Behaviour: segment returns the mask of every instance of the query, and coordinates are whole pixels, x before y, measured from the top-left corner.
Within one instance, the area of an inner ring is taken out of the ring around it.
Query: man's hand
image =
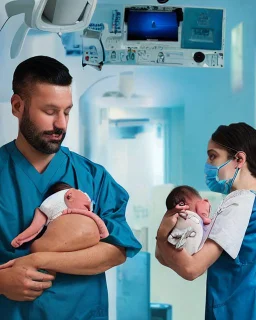
[[[30,255],[12,260],[8,263],[0,267],[0,287],[1,294],[2,294],[11,300],[20,301],[33,301],[42,294],[44,290],[50,288],[55,277],[53,275],[47,274],[42,273],[37,270],[38,268],[37,263],[35,257],[35,253]]]

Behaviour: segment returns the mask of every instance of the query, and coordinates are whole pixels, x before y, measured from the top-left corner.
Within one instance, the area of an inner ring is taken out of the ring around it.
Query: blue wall
[[[255,25],[253,16],[256,5],[251,1],[250,5],[237,1],[214,1],[217,3],[213,6],[226,8],[227,21],[226,26],[225,66],[223,69],[197,68],[178,68],[156,67],[147,68],[141,67],[136,70],[136,74],[138,82],[142,89],[146,86],[148,92],[156,97],[156,105],[184,105],[184,128],[185,126],[184,139],[183,170],[183,183],[189,184],[201,190],[207,190],[204,181],[203,169],[206,158],[206,153],[207,143],[211,135],[219,125],[235,122],[246,122],[254,127],[255,123],[255,95],[254,91],[255,83],[255,72],[254,67],[255,51]],[[243,24],[243,54],[244,58],[243,65],[243,86],[238,92],[233,92],[231,85],[231,30],[242,22]],[[150,79],[150,84],[147,84],[147,79]],[[177,181],[171,181],[174,183],[180,183]]]
[[[255,40],[256,36],[255,17],[256,2],[252,0],[218,0],[206,2],[202,0],[194,1],[186,1],[176,0],[172,5],[204,6],[226,8],[227,24],[226,22],[225,65],[224,69],[153,67],[138,67],[134,69],[136,76],[137,85],[141,94],[148,94],[154,97],[154,106],[164,107],[177,106],[184,106],[184,152],[182,161],[183,173],[183,183],[192,185],[202,190],[206,188],[204,183],[203,168],[206,157],[206,146],[212,132],[221,124],[228,124],[234,122],[244,121],[255,126],[255,95],[254,91],[255,83]],[[19,25],[17,19],[7,23],[14,28],[1,34],[0,38],[2,46],[0,52],[0,63],[1,67],[0,78],[1,87],[0,96],[0,101],[9,101],[11,94],[11,81],[13,70],[19,61],[27,57],[29,50],[27,44],[33,38],[29,36],[24,46],[28,49],[16,60],[10,60],[9,55],[10,37],[14,35]],[[244,53],[243,88],[237,92],[233,92],[231,86],[231,30],[243,21],[243,39]],[[104,67],[102,72],[96,74],[96,70],[87,68],[83,71],[81,67],[81,57],[77,57],[72,60],[71,71],[78,83],[83,83],[84,87],[78,89],[79,94],[89,86],[88,82],[94,82],[99,77],[103,77],[107,74],[116,74],[120,68]],[[156,4],[156,0],[141,0],[140,4]],[[32,54],[46,53],[39,46]],[[135,4],[137,0],[127,0],[126,4]],[[99,3],[110,3],[106,0],[99,0]],[[112,0],[113,3],[120,3],[120,0]],[[65,58],[64,63],[71,60]],[[77,69],[74,73],[73,64]],[[178,181],[172,183],[180,183],[180,177]],[[56,35],[56,41],[60,40]]]

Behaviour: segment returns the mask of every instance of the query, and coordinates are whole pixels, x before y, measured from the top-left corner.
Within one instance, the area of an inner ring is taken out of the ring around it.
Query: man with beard
[[[125,219],[125,211],[129,195],[110,175],[103,167],[60,146],[65,137],[69,116],[72,106],[71,77],[67,68],[55,59],[42,56],[38,56],[23,61],[15,70],[13,80],[12,112],[19,122],[18,138],[0,148],[0,240],[0,264],[13,259],[12,267],[0,270],[0,314],[4,319],[15,320],[59,319],[64,320],[108,320],[108,301],[105,271],[124,262],[127,256],[132,257],[140,250],[141,246],[132,233]],[[95,203],[93,210],[105,223],[110,235],[97,245],[83,250],[72,252],[44,252],[30,253],[29,246],[25,244],[15,250],[11,245],[11,240],[31,223],[35,209],[42,202],[48,189],[59,180],[87,193]],[[58,273],[55,279],[53,275],[39,272],[39,268]]]

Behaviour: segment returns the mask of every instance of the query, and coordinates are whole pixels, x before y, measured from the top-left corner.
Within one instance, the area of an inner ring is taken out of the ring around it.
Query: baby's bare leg
[[[32,252],[64,252],[75,251],[88,248],[95,245],[99,243],[100,237],[99,231],[97,226],[93,219],[90,218],[83,215],[75,214],[66,214],[68,215],[63,215],[50,222],[45,232],[42,237],[33,242],[31,249]]]

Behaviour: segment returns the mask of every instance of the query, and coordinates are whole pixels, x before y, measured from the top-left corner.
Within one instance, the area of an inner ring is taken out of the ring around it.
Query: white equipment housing
[[[73,1],[67,0],[18,0],[14,1],[6,0],[1,0],[0,11],[0,31],[3,28],[7,20],[13,16],[23,13],[25,14],[23,23],[18,30],[14,37],[11,48],[11,58],[15,58],[20,52],[25,40],[27,34],[30,29],[36,29],[38,30],[56,33],[62,33],[73,32],[86,29],[85,28],[89,25],[96,6],[97,0],[77,0]]]

